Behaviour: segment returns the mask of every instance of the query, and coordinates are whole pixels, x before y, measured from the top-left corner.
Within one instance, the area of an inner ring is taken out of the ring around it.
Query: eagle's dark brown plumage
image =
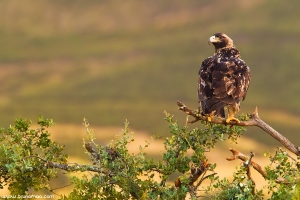
[[[199,72],[198,87],[198,98],[203,115],[207,115],[210,121],[214,115],[225,117],[224,107],[227,106],[228,111],[228,115],[226,122],[233,120],[239,122],[239,119],[234,118],[234,114],[239,111],[240,104],[240,100],[244,100],[249,86],[251,76],[250,75],[250,69],[240,57],[240,53],[237,48],[233,45],[233,41],[224,33],[217,33],[209,38],[209,44],[213,44],[215,48],[215,52],[214,55],[207,58],[203,61]]]

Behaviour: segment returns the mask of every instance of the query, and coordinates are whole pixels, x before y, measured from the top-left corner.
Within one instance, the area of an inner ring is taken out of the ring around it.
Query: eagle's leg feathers
[[[226,120],[226,123],[229,123],[231,121],[236,121],[237,123],[241,123],[239,122],[241,121],[233,116],[239,111],[238,107],[229,105],[227,106],[228,112],[228,116]]]

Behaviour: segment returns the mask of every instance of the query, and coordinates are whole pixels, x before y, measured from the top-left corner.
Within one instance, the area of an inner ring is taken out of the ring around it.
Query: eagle
[[[240,101],[245,100],[251,78],[250,69],[242,59],[241,59],[239,50],[233,45],[233,40],[223,33],[217,33],[209,38],[208,43],[214,45],[215,49],[214,55],[207,58],[202,62],[198,75],[198,97],[199,109],[201,109],[201,114],[207,116],[209,122],[215,116],[225,118],[225,107],[227,107],[227,113],[226,124],[231,121],[240,122],[234,115],[240,110]]]

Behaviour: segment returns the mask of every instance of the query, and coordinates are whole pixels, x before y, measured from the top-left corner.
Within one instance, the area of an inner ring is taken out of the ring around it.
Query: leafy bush
[[[215,147],[217,142],[229,139],[236,142],[245,130],[245,127],[201,122],[201,127],[190,130],[188,126],[180,127],[170,114],[166,113],[165,120],[169,123],[170,136],[164,140],[165,151],[159,161],[148,157],[146,151],[151,142],[147,142],[146,146],[141,146],[137,154],[128,152],[128,145],[135,140],[128,128],[128,122],[126,122],[123,133],[118,140],[113,140],[106,146],[100,145],[95,142],[93,130],[89,128],[88,121],[84,120],[87,136],[84,146],[90,157],[90,164],[86,165],[76,163],[70,164],[67,160],[68,156],[64,152],[64,147],[51,140],[47,128],[54,124],[52,120],[39,117],[38,122],[39,127],[35,129],[31,127],[33,123],[29,120],[17,119],[14,125],[6,129],[1,128],[0,133],[0,187],[7,185],[12,195],[24,195],[29,194],[29,189],[39,190],[44,189],[50,190],[49,181],[57,176],[59,170],[67,171],[71,175],[70,180],[75,186],[69,195],[60,195],[60,199],[186,199],[197,199],[204,197],[211,199],[265,199],[262,190],[255,187],[255,182],[251,177],[252,156],[245,158],[243,166],[239,166],[233,176],[233,182],[226,179],[220,180],[215,170],[217,163],[206,158],[206,153]],[[294,158],[279,147],[275,155],[265,154],[270,160],[270,164],[260,171],[266,181],[266,187],[271,199],[299,199],[299,167],[298,158]],[[75,172],[89,172],[80,177]],[[174,181],[170,176],[181,173]],[[203,181],[210,182],[209,186],[204,186]],[[247,116],[240,116],[241,120],[247,120]]]

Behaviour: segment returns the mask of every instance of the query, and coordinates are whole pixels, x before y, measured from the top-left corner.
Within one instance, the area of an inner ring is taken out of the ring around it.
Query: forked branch
[[[245,164],[247,161],[247,165],[250,166],[250,165],[265,178],[266,178],[267,174],[260,165],[250,159],[248,161],[248,159],[245,155],[241,153],[238,150],[231,148],[228,149],[232,152],[232,156],[228,158],[225,158],[229,161],[232,161],[238,159],[242,160]]]
[[[299,147],[295,145],[291,142],[285,137],[275,130],[270,126],[262,120],[260,119],[258,115],[258,111],[257,106],[255,110],[252,114],[249,115],[250,119],[246,121],[240,121],[242,122],[238,123],[235,121],[231,121],[228,123],[226,123],[226,120],[222,118],[214,118],[210,121],[211,123],[228,125],[245,126],[256,126],[260,128],[266,132],[278,141],[290,151],[294,153],[295,155],[300,156],[300,154]],[[194,120],[188,122],[190,123],[194,123],[198,121],[208,121],[207,117],[200,114],[198,111],[192,110],[186,107],[182,102],[178,101],[177,100],[177,104],[179,108],[179,109],[186,113],[187,115],[195,117],[194,118]]]
[[[257,163],[252,160],[253,156],[254,156],[253,152],[250,152],[250,158],[249,158],[239,151],[233,148],[229,148],[229,149],[232,153],[232,156],[228,158],[225,158],[229,161],[232,161],[238,159],[243,161],[245,166],[247,170],[247,175],[250,180],[254,183],[255,186],[255,183],[251,176],[250,170],[250,166],[251,166],[266,179],[267,178],[267,174],[261,166]],[[276,183],[289,183],[289,182],[286,178],[280,177],[279,176],[276,180]],[[299,180],[299,178],[296,179]]]

